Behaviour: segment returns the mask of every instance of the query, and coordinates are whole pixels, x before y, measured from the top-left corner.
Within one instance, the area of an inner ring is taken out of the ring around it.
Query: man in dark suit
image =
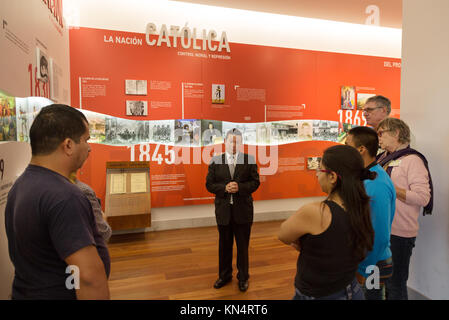
[[[213,287],[219,289],[232,280],[232,273],[233,240],[235,236],[237,247],[237,263],[239,286],[240,291],[245,292],[248,288],[249,269],[248,252],[250,234],[253,218],[253,200],[251,194],[256,191],[260,184],[257,165],[253,156],[239,152],[242,141],[242,133],[236,129],[232,129],[226,133],[225,143],[226,153],[213,157],[210,163],[206,180],[206,187],[208,191],[215,194],[215,212],[219,236],[219,277]]]

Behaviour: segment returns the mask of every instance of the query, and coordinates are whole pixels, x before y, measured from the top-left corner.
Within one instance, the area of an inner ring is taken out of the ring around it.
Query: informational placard
[[[131,184],[131,188],[130,192],[133,193],[143,193],[147,192],[147,174],[144,172],[139,172],[137,173],[131,173],[130,176]]]
[[[122,194],[126,193],[126,174],[124,173],[111,173],[110,176],[110,193],[111,195],[118,194]]]
[[[144,161],[140,162],[118,161],[120,162],[106,162],[106,190],[105,213],[109,223],[114,230],[121,229],[127,229],[142,228],[151,226],[151,201],[149,167],[149,163]]]

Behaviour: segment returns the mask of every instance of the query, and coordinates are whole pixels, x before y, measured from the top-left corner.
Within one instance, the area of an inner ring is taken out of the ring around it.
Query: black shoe
[[[249,284],[248,280],[243,280],[245,281],[239,281],[239,290],[242,292],[248,291],[247,290],[249,286]]]
[[[218,278],[216,282],[214,284],[214,288],[217,289],[221,288],[222,287],[231,281],[231,278],[224,280],[220,278]]]

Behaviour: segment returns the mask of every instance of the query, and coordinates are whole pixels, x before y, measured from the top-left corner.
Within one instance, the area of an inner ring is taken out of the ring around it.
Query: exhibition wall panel
[[[323,150],[330,145],[343,141],[346,132],[352,125],[365,125],[360,108],[368,95],[381,94],[391,98],[394,116],[399,116],[400,57],[400,30],[293,17],[167,1],[108,3],[109,15],[102,12],[106,5],[103,1],[94,2],[72,1],[66,9],[71,15],[70,45],[72,105],[83,110],[90,120],[96,118],[90,128],[97,130],[93,141],[91,155],[81,171],[80,178],[94,187],[100,197],[105,197],[105,161],[151,161],[152,207],[160,207],[212,203],[213,196],[205,190],[205,177],[211,156],[224,152],[223,137],[228,129],[236,127],[243,131],[245,151],[254,155],[259,166],[262,185],[253,197],[258,200],[322,196],[313,170]]]

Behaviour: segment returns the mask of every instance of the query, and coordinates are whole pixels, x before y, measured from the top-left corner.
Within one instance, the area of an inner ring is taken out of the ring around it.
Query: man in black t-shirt
[[[10,258],[15,268],[15,274],[12,290],[12,299],[109,299],[109,289],[107,281],[110,271],[110,259],[107,247],[97,228],[91,206],[85,195],[68,180],[70,173],[80,168],[90,153],[88,122],[84,115],[74,108],[63,105],[51,105],[42,109],[31,126],[30,133],[32,159],[25,171],[17,180],[9,193],[5,213],[5,220]]]

